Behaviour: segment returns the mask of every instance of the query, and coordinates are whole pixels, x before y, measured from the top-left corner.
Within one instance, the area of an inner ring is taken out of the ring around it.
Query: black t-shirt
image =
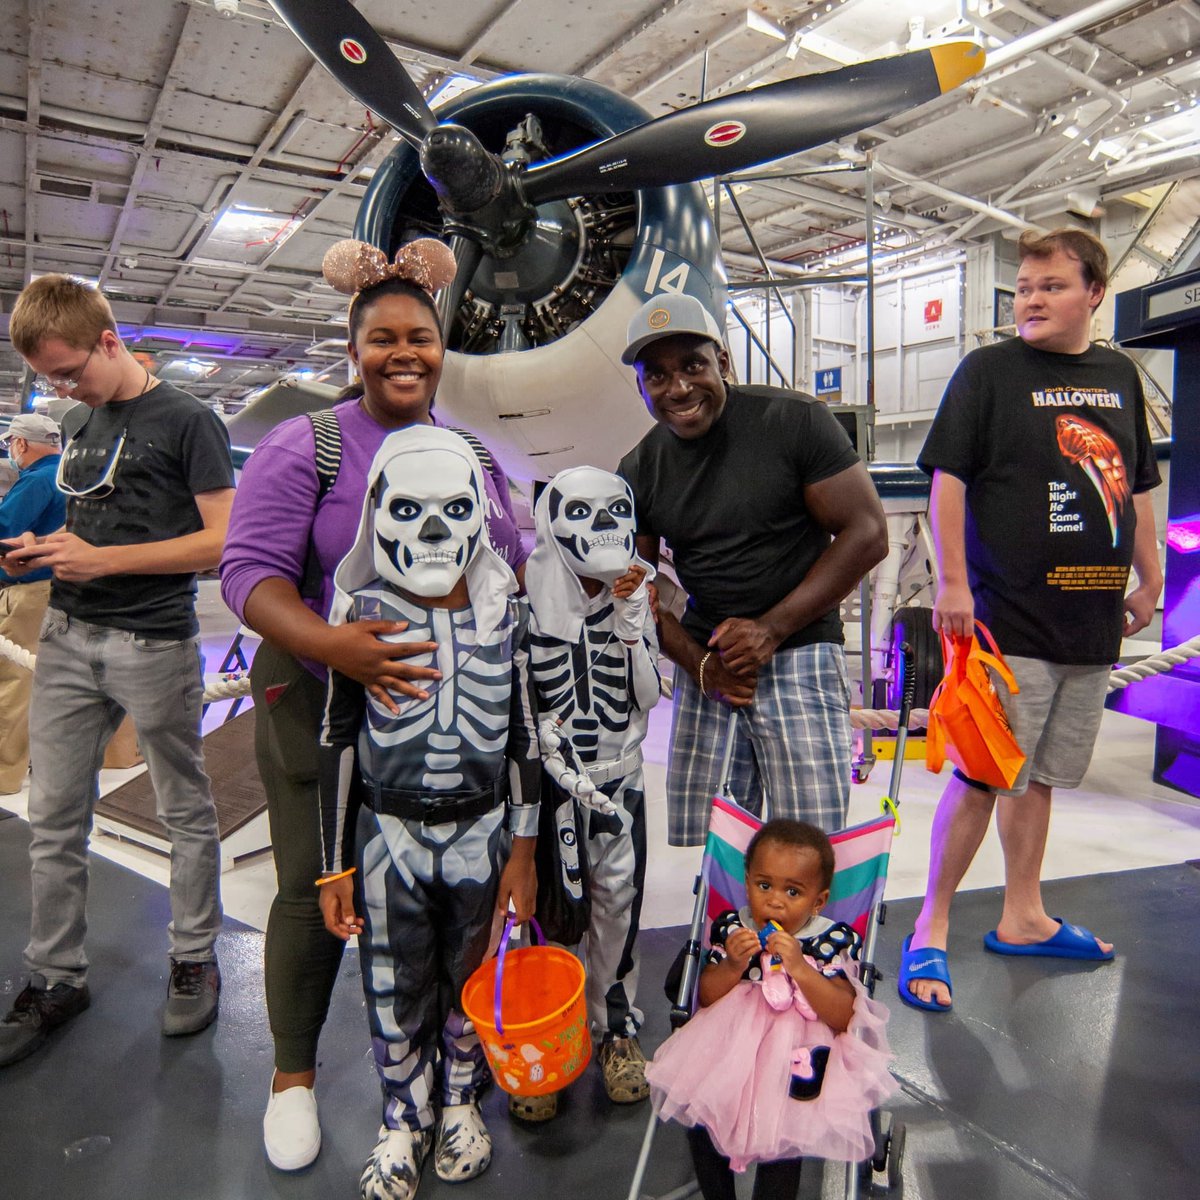
[[[849,438],[823,404],[799,393],[761,386],[729,386],[726,407],[709,432],[697,439],[683,439],[657,424],[621,462],[618,470],[634,490],[639,534],[664,538],[674,554],[674,565],[689,599],[682,626],[703,646],[716,625],[730,617],[759,617],[796,588],[832,539],[810,516],[804,504],[804,489],[854,466],[859,460]],[[844,640],[836,607],[785,639],[780,648]]]
[[[1146,424],[1143,392],[1133,362],[1121,353],[1095,345],[1080,355],[1044,353],[1015,338],[968,353],[952,377],[917,463],[926,471],[944,470],[966,483],[965,541],[969,580],[979,618],[991,630],[1003,652],[1065,664],[1103,665],[1119,657],[1124,597],[1132,558],[1136,520],[1132,496],[1158,485],[1159,475]]]
[[[98,547],[169,540],[202,530],[203,524],[194,496],[235,486],[228,433],[214,413],[195,398],[168,383],[161,383],[139,398],[91,409],[79,404],[64,417],[63,481],[80,492],[100,483],[115,460],[111,493],[100,487],[94,496],[68,497],[66,529]],[[199,630],[194,611],[196,578],[193,572],[156,575],[114,575],[79,584],[54,579],[50,603],[82,621],[162,639],[191,638]]]

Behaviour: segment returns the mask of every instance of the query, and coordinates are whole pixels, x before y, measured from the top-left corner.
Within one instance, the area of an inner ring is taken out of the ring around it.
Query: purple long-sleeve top
[[[304,415],[281,423],[260,442],[243,469],[234,502],[220,568],[221,593],[227,605],[243,621],[245,604],[254,588],[266,578],[279,577],[301,586],[311,539],[321,571],[320,596],[304,600],[319,616],[326,617],[333,597],[333,572],[354,541],[361,516],[369,467],[381,443],[390,432],[368,415],[357,399],[335,406],[342,442],[340,467],[335,484],[317,508],[319,482],[315,464],[315,442],[312,424]],[[514,516],[505,475],[497,463],[493,473],[484,472],[488,497],[488,528],[494,548],[514,569],[527,558]],[[308,663],[309,668],[321,673],[316,664]]]

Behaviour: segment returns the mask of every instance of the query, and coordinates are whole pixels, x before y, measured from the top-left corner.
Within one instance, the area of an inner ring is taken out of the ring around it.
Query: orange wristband
[[[318,878],[315,882],[316,887],[320,887],[332,882],[351,876],[356,872],[356,868],[352,867],[339,873]]]

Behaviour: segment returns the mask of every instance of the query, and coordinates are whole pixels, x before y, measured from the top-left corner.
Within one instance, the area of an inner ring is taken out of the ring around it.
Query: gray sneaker
[[[221,981],[217,961],[194,962],[171,959],[171,969],[167,1002],[163,1016],[163,1032],[165,1036],[178,1036],[196,1033],[210,1025],[218,1016]]]
[[[0,1023],[0,1067],[14,1063],[36,1052],[47,1040],[49,1033],[86,1009],[90,1003],[90,994],[87,985],[76,988],[63,981],[49,988],[43,975],[32,975],[29,984],[17,997],[11,1010]]]

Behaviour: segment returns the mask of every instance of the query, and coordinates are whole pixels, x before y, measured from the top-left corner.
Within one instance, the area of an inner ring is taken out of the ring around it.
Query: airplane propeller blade
[[[417,149],[437,123],[423,96],[386,42],[347,0],[270,0],[288,26],[309,51],[351,95],[390,124]]]
[[[854,133],[947,92],[983,69],[986,54],[975,42],[956,41],[884,59],[869,61],[821,74],[802,76],[747,90],[676,111],[565,156],[528,167],[521,179],[524,197],[534,205],[572,196],[672,185],[730,173],[787,156]]]
[[[478,241],[455,233],[450,240],[450,246],[456,258],[456,273],[451,283],[437,294],[437,306],[443,341],[448,340],[451,327],[465,293],[483,257],[483,249]]]

